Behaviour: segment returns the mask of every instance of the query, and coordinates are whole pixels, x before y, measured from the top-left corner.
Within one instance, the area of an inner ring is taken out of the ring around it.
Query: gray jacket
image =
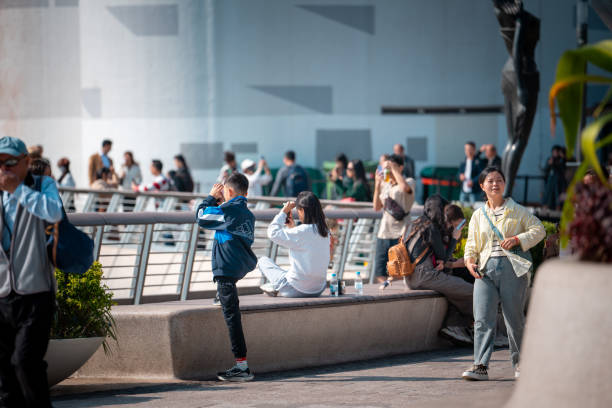
[[[0,298],[6,297],[13,291],[22,295],[33,294],[55,290],[54,270],[48,256],[46,245],[45,221],[37,217],[19,205],[17,211],[13,233],[11,239],[10,258],[5,252],[0,244]],[[4,209],[0,199],[0,239],[4,226]]]

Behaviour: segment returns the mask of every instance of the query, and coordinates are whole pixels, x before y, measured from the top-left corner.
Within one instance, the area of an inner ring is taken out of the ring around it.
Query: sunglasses
[[[4,161],[0,161],[0,167],[5,167],[10,168],[16,166],[25,156],[22,155],[22,156],[15,158],[11,158]]]

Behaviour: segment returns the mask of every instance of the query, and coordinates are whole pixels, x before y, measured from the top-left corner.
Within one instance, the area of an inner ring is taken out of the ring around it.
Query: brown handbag
[[[426,247],[420,255],[415,259],[414,263],[411,261],[410,256],[406,247],[406,243],[413,237],[416,232],[414,229],[406,239],[406,231],[398,243],[389,249],[388,254],[387,270],[390,277],[397,278],[401,278],[412,275],[417,264],[420,262],[427,252],[429,248]]]

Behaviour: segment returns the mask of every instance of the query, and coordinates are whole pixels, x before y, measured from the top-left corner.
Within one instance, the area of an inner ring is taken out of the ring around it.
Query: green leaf
[[[552,94],[557,84],[567,80],[572,77],[584,76],[586,71],[587,63],[591,63],[609,72],[612,71],[612,40],[606,40],[595,44],[590,44],[574,50],[566,51],[559,60],[557,67],[555,83],[549,96],[551,108],[551,127],[554,134],[554,101],[555,95],[559,106],[559,113],[564,127],[568,156],[573,156],[582,115],[582,106],[584,82],[592,82],[588,80],[575,82]]]
[[[593,113],[593,118],[598,118],[602,112],[605,107],[612,97],[612,86],[610,86],[604,97],[600,102],[598,106]]]
[[[602,135],[603,128],[610,122],[612,122],[612,114],[607,114],[585,127],[582,133],[581,145],[584,156],[585,162],[589,163],[591,168],[593,168],[604,183],[608,183],[605,177],[596,154],[597,148],[597,141]]]
[[[568,226],[574,217],[574,205],[573,198],[575,195],[575,190],[576,184],[582,180],[589,168],[589,163],[585,160],[578,168],[567,190],[567,196],[562,208],[561,225],[561,237],[560,239],[561,247],[565,248],[569,241],[569,230]]]

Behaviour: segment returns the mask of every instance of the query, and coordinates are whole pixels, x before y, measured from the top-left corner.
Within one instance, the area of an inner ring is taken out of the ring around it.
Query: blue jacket
[[[213,196],[209,196],[197,207],[196,218],[199,226],[206,229],[215,230],[212,254],[212,268],[214,277],[225,277],[239,280],[256,267],[257,258],[251,249],[254,239],[254,227],[255,217],[247,207],[247,198],[239,196],[218,206],[216,200]]]

